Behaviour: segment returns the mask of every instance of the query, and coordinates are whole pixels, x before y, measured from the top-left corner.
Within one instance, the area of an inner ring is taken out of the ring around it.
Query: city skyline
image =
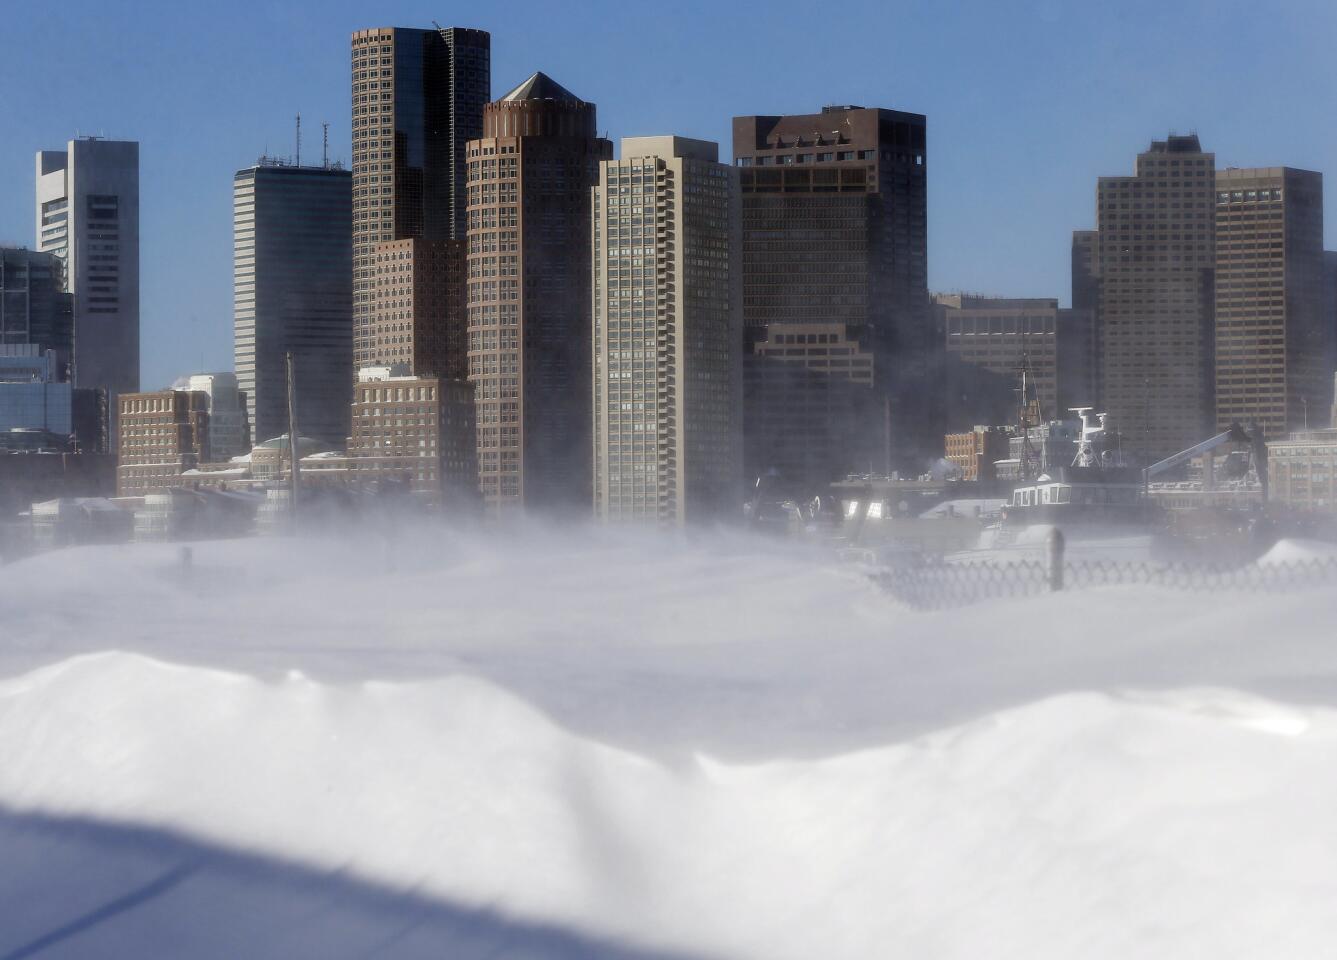
[[[44,37],[59,35],[80,66],[36,87],[14,107],[0,169],[13,188],[0,197],[0,240],[31,247],[31,157],[34,150],[90,131],[142,143],[143,388],[154,389],[184,373],[231,368],[230,177],[262,153],[291,154],[293,114],[304,116],[303,159],[320,158],[320,121],[330,122],[331,157],[348,164],[347,39],[352,31],[381,23],[427,28],[433,19],[492,31],[494,97],[538,68],[557,76],[600,105],[600,132],[615,138],[671,131],[726,143],[732,116],[808,110],[821,103],[856,103],[927,114],[936,164],[929,180],[930,289],[1067,299],[1070,231],[1095,225],[1091,183],[1126,166],[1130,150],[1172,132],[1198,131],[1223,168],[1285,165],[1323,172],[1337,148],[1337,135],[1327,123],[1337,71],[1321,54],[1320,40],[1337,15],[1317,4],[1296,4],[1266,16],[1267,27],[1284,40],[1255,55],[1248,42],[1259,13],[1241,4],[1138,5],[1144,12],[1112,23],[1091,12],[1043,3],[1019,12],[961,3],[946,15],[917,6],[886,10],[869,5],[854,35],[841,22],[811,23],[785,15],[759,25],[742,13],[699,6],[692,15],[663,25],[652,50],[622,51],[615,38],[644,29],[653,14],[603,6],[538,31],[521,14],[505,20],[417,3],[368,8],[350,3],[325,5],[314,19],[299,5],[254,7],[267,29],[213,22],[206,32],[189,12],[150,4],[165,30],[177,30],[180,44],[139,52],[123,16],[76,2],[43,19],[24,9],[6,38],[31,37],[22,47],[0,38],[0,54],[16,75],[35,75]],[[626,85],[618,77],[641,66],[660,82]],[[772,56],[800,38],[811,57]],[[1013,44],[997,50],[992,39],[1005,23]],[[1296,88],[1321,91],[1301,102],[1287,93]],[[743,33],[753,54],[738,55],[735,38]]]

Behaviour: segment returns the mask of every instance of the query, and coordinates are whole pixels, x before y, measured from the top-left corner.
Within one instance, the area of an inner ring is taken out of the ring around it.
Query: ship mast
[[[1031,462],[1034,452],[1031,444],[1030,425],[1032,414],[1039,420],[1039,403],[1036,388],[1029,375],[1029,361],[1027,353],[1023,353],[1020,370],[1019,409],[1019,425],[1022,435],[1022,447],[1019,467],[1022,481],[1027,482],[1031,480]]]

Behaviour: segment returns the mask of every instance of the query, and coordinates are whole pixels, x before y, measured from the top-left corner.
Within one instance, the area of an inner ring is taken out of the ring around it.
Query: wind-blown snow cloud
[[[1320,953],[1334,936],[1330,798],[1337,783],[1337,653],[1327,639],[1337,598],[1322,592],[1244,601],[1134,589],[1091,591],[931,615],[902,610],[856,570],[779,543],[725,537],[693,542],[566,530],[496,541],[425,531],[387,541],[256,541],[198,544],[187,576],[170,547],[92,548],[51,554],[8,568],[0,610],[0,804],[16,817],[66,818],[167,832],[186,841],[464,910],[508,918],[473,955],[458,941],[451,956],[482,955],[545,928],[587,938],[564,957],[640,949],[697,957],[1272,955]],[[126,870],[126,858],[152,856],[132,843],[85,877],[0,826],[0,847],[32,882],[60,883],[78,904],[82,887]],[[206,941],[215,922],[246,930],[239,873],[207,859],[163,897],[221,888],[216,916],[174,934]],[[82,914],[11,923],[0,896],[2,957]],[[250,956],[287,956],[281,916],[247,942]],[[155,953],[155,930],[131,905],[118,920],[140,953]],[[394,930],[404,917],[367,913],[366,937]],[[93,955],[116,924],[72,933]],[[365,955],[361,940],[321,944],[322,955]],[[384,955],[418,956],[432,945],[408,936]],[[169,874],[175,861],[162,861],[137,887]],[[275,883],[296,909],[309,894]]]

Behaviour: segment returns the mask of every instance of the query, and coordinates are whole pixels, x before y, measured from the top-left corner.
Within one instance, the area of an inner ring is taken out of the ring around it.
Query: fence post
[[[1047,545],[1047,553],[1049,584],[1051,591],[1059,591],[1063,590],[1065,539],[1063,533],[1058,527],[1053,527],[1049,533]]]

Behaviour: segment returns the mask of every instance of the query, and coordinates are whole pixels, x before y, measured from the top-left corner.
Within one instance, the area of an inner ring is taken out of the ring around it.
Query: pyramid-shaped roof
[[[536,72],[501,98],[500,101],[550,100],[579,103],[583,101],[542,72]]]

